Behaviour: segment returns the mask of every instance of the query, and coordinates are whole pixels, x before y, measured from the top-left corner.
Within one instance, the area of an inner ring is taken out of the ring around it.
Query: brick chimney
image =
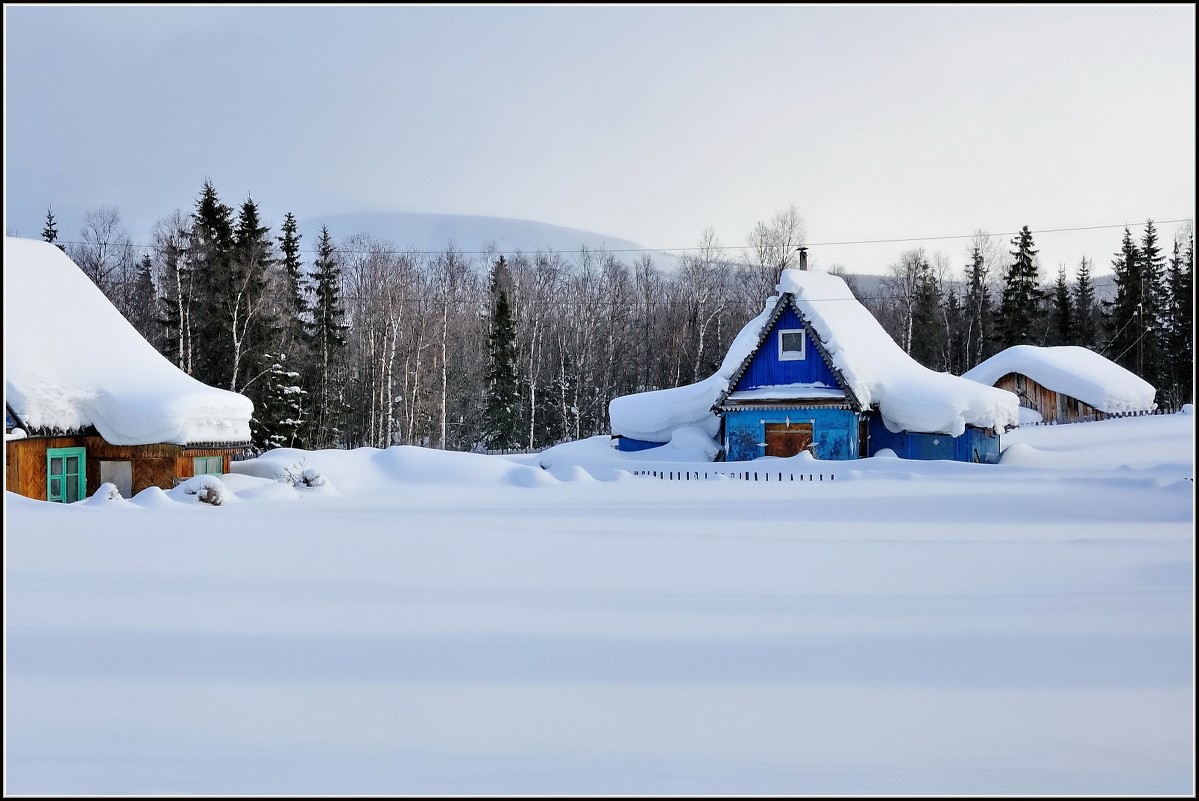
[[[806,271],[807,269],[807,258],[806,247],[802,246],[798,248],[799,254],[799,269]]]

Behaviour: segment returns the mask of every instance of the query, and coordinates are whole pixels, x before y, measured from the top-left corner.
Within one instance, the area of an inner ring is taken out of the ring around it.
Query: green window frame
[[[83,499],[86,495],[86,449],[82,447],[70,448],[47,448],[47,500],[51,502],[70,503]]]
[[[196,476],[208,474],[218,476],[223,474],[224,461],[224,457],[220,456],[199,456],[193,458],[193,474]]]

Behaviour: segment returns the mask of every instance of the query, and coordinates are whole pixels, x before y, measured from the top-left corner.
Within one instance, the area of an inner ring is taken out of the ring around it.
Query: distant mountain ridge
[[[413,249],[429,252],[444,251],[451,243],[462,252],[481,252],[492,246],[502,253],[543,251],[574,252],[581,250],[636,251],[646,248],[631,241],[605,234],[521,219],[484,216],[405,212],[332,213],[298,221],[299,229],[315,240],[322,226],[327,226],[334,241],[339,242],[355,234],[366,234],[404,250]],[[636,254],[624,253],[622,257]]]

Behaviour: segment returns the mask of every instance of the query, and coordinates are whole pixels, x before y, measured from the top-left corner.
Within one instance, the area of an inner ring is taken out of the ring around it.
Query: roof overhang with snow
[[[204,385],[167,360],[130,324],[73,261],[54,244],[6,236],[4,247],[5,331],[5,402],[31,432],[80,432],[92,428],[107,441],[118,446],[163,443],[195,446],[238,447],[249,443],[252,402],[241,394]]]

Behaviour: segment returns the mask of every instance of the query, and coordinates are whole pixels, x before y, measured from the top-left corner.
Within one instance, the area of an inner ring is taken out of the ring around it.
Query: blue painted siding
[[[840,387],[839,383],[817,349],[807,328],[793,308],[788,307],[764,341],[734,390],[746,390],[762,387],[788,384],[821,382],[830,387]],[[804,360],[784,361],[778,360],[778,330],[804,329],[805,355]]]
[[[878,415],[873,415],[869,424],[869,455],[873,456],[883,449],[890,449],[901,458],[910,459],[994,463],[999,459],[999,435],[987,435],[984,429],[968,426],[961,436],[955,438],[945,434],[934,434],[918,432],[889,432]]]
[[[958,450],[955,454],[955,458],[959,461],[984,463],[993,464],[998,462],[1000,454],[1000,436],[996,434],[988,435],[984,429],[968,427],[963,436],[958,438]]]
[[[766,450],[757,443],[765,442],[765,423],[813,422],[813,439],[816,444],[816,457],[825,460],[850,460],[859,458],[858,447],[858,414],[850,410],[834,409],[749,409],[724,413],[726,449],[726,461],[747,461],[761,457]]]
[[[617,443],[619,451],[632,452],[644,450],[662,446],[667,443],[646,441],[620,436]]]

